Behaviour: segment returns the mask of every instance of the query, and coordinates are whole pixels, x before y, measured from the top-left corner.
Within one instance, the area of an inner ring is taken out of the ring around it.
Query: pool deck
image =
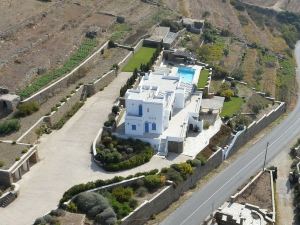
[[[192,81],[191,83],[197,86],[201,71],[204,68],[198,65],[186,65],[182,64],[170,66],[169,64],[168,66],[168,62],[164,61],[163,61],[160,66],[161,67],[167,67],[171,69],[171,71],[170,75],[172,75],[177,76],[179,68],[181,67],[186,68],[190,68],[195,70]]]

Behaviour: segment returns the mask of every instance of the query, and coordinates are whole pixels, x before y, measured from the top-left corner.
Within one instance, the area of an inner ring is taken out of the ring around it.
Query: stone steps
[[[10,192],[10,193],[6,195],[3,199],[0,200],[0,207],[4,208],[10,204],[16,197],[16,195]]]

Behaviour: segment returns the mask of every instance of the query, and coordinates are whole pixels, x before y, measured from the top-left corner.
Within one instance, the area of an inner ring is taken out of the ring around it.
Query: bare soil
[[[261,176],[250,185],[236,200],[237,203],[241,203],[242,204],[247,203],[258,206],[259,207],[263,209],[267,209],[270,213],[273,210],[272,205],[272,198],[271,177],[269,172],[264,172]]]
[[[78,0],[74,1],[68,0],[64,1],[54,0],[50,2],[42,2],[34,0],[29,0],[20,4],[18,0],[6,0],[0,2],[0,13],[1,17],[0,26],[0,85],[8,87],[11,91],[15,91],[27,85],[38,75],[37,72],[38,68],[49,70],[60,66],[79,45],[86,32],[93,27],[99,28],[98,34],[99,44],[100,45],[109,38],[112,32],[111,27],[116,20],[116,16],[124,16],[126,21],[132,29],[132,35],[135,34],[135,30],[139,30],[132,40],[144,34],[147,29],[145,25],[152,26],[154,21],[153,18],[160,8],[150,4],[146,4],[139,0],[131,0],[129,5],[126,0],[100,0],[90,1]]]
[[[27,149],[27,147],[25,146],[13,144],[5,143],[0,143],[0,162],[4,164],[3,165],[0,169],[5,169],[3,170],[9,169],[17,160],[15,159],[19,159],[22,155],[22,150]]]

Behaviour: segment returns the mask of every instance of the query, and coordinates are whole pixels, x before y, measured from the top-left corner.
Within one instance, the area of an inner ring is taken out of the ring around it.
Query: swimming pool
[[[193,78],[195,73],[195,69],[188,67],[179,67],[177,73],[178,76],[180,76],[181,80],[186,83],[191,83],[193,82]]]

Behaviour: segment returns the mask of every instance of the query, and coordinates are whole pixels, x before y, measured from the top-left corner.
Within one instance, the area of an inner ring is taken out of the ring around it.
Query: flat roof
[[[264,217],[260,213],[249,208],[245,205],[237,203],[227,203],[229,202],[225,203],[221,210],[219,210],[221,213],[233,216],[233,219],[237,221],[239,221],[242,219],[244,219],[244,221],[243,225],[266,225],[268,224]],[[226,222],[226,219],[223,215],[223,218]]]
[[[148,39],[148,40],[160,42],[161,41],[167,36],[170,31],[170,27],[166,27],[160,26],[155,28],[152,34]]]

